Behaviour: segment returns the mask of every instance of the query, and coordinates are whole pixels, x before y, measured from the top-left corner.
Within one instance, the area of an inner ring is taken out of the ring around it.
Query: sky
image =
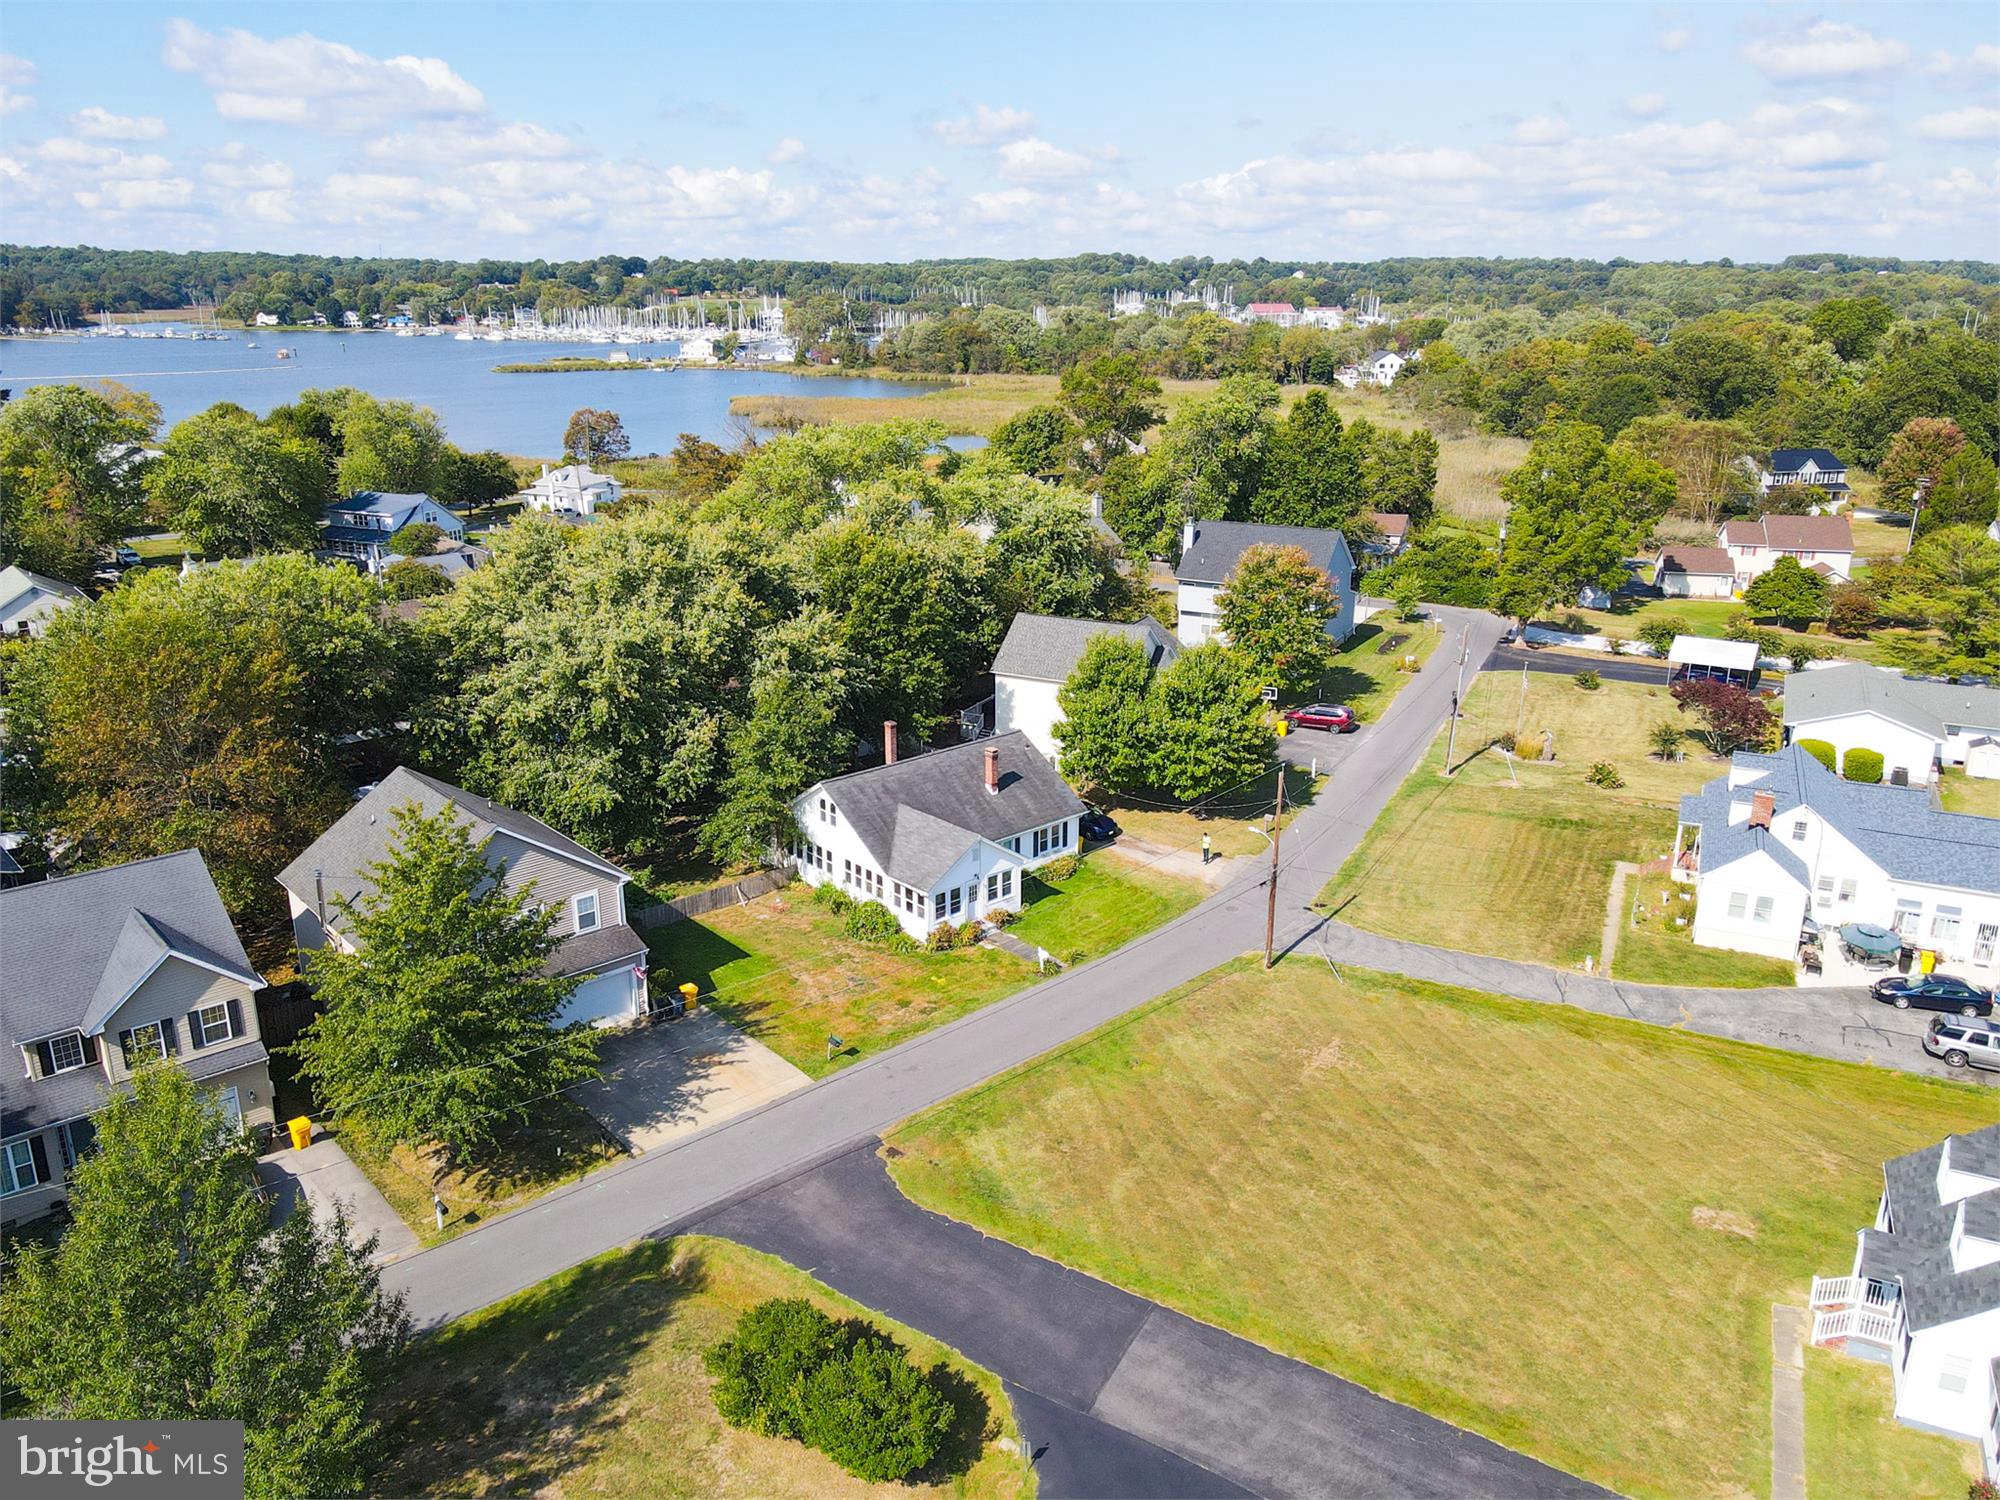
[[[0,235],[18,243],[516,258],[732,255],[854,260],[1107,253],[1354,260],[1396,255],[1507,255],[1764,260],[1814,251],[2000,260],[2000,9],[1991,4],[1019,4],[271,3],[231,6],[9,0],[0,13]]]

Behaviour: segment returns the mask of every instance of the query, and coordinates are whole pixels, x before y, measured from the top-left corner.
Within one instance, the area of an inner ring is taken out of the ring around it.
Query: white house
[[[1850,522],[1845,516],[1771,514],[1759,520],[1741,519],[1728,521],[1719,531],[1719,544],[1729,554],[1739,589],[1771,568],[1782,557],[1793,557],[1804,567],[1816,569],[1833,582],[1846,582],[1852,575],[1854,547]]]
[[[1850,1273],[1812,1281],[1813,1342],[1888,1365],[1893,1376],[1895,1417],[1906,1425],[1978,1442],[1990,1476],[1996,1469],[1996,1372],[2000,1372],[2000,1126],[1987,1126],[1885,1163],[1883,1191],[1873,1227],[1860,1230]]]
[[[1242,322],[1267,322],[1288,328],[1296,325],[1302,319],[1298,310],[1289,302],[1251,302],[1243,311],[1241,318]]]
[[[1409,538],[1409,518],[1408,514],[1370,511],[1365,518],[1373,528],[1374,536],[1363,543],[1363,550],[1373,557],[1381,559],[1393,558],[1405,551]]]
[[[1362,379],[1369,383],[1384,387],[1390,386],[1405,368],[1407,361],[1403,355],[1392,349],[1384,349],[1370,354],[1360,362],[1358,368]]]
[[[922,939],[940,922],[964,923],[995,909],[1021,909],[1023,876],[1036,866],[1076,850],[1083,804],[1037,747],[1020,731],[904,759],[897,758],[895,725],[887,724],[883,765],[821,781],[803,792],[792,805],[799,835],[792,852],[800,877],[813,886],[832,882],[858,900],[876,901],[892,911],[907,934]]]
[[[1806,915],[1825,926],[1860,921],[1892,929],[1910,946],[1934,950],[1951,970],[1993,984],[2000,941],[2000,819],[1935,811],[1928,790],[1844,781],[1795,744],[1771,755],[1737,752],[1727,775],[1682,799],[1672,867],[1674,878],[1696,884],[1695,943],[1782,958],[1795,956]]]
[[[1064,718],[1056,697],[1092,640],[1108,634],[1130,640],[1146,655],[1148,668],[1159,669],[1179,655],[1180,646],[1165,628],[1150,618],[1131,624],[1019,613],[1015,616],[993,662],[996,734],[1020,731],[1045,755],[1055,759],[1061,748],[1053,727]]]
[[[287,894],[297,947],[311,951],[331,944],[353,952],[341,903],[355,903],[373,891],[368,869],[391,854],[397,809],[412,805],[433,816],[447,809],[470,826],[471,836],[509,890],[532,889],[533,899],[556,912],[551,932],[559,940],[547,964],[547,973],[582,978],[558,1019],[610,1027],[642,1017],[647,1011],[647,945],[627,923],[625,888],[631,876],[538,819],[401,766],[356,803],[277,876]]]
[[[403,527],[420,522],[435,525],[446,539],[462,540],[465,533],[463,522],[451,511],[423,494],[361,491],[326,507],[321,532],[323,547],[332,556],[356,562],[373,574],[393,555],[388,540]]]
[[[1824,491],[1836,508],[1847,500],[1851,493],[1847,465],[1825,448],[1791,448],[1773,450],[1768,466],[1758,466],[1759,490],[1767,496],[1772,490],[1786,486],[1811,486]]]
[[[1735,588],[1735,568],[1729,553],[1721,547],[1668,546],[1662,549],[1656,563],[1655,584],[1665,596],[1685,598],[1731,598]]]
[[[1987,747],[2000,739],[2000,689],[1907,677],[1895,671],[1852,662],[1786,675],[1783,726],[1787,743],[1806,738],[1833,744],[1839,765],[1851,748],[1875,749],[1884,755],[1885,777],[1921,786],[1932,781],[1935,765],[1963,766],[1969,776],[2000,777],[2000,765]]]
[[[1338,330],[1346,320],[1346,310],[1341,305],[1328,306],[1308,306],[1300,311],[1299,320],[1302,324],[1329,330]]]
[[[260,327],[273,327],[280,326],[281,320],[277,315],[266,312],[259,312],[254,315],[253,326]]]
[[[1180,559],[1176,567],[1179,638],[1183,646],[1197,646],[1219,634],[1217,597],[1246,550],[1259,544],[1299,548],[1330,579],[1338,608],[1327,620],[1327,633],[1342,642],[1354,631],[1354,560],[1345,537],[1338,530],[1219,521],[1189,521],[1183,525]]]
[[[14,564],[0,570],[0,636],[15,635],[41,637],[49,620],[60,610],[88,599],[83,591],[67,583],[35,573]]]
[[[590,517],[602,506],[609,505],[620,498],[622,487],[614,477],[594,471],[585,463],[575,463],[552,470],[544,463],[539,478],[516,496],[527,507],[538,511]]]

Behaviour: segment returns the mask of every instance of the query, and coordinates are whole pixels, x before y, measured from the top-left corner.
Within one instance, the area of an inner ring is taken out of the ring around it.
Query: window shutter
[[[243,1025],[239,1001],[232,998],[226,1001],[226,1006],[232,1040],[244,1037],[246,1033]]]
[[[47,1040],[35,1042],[34,1049],[39,1067],[39,1077],[46,1078],[52,1075],[55,1071],[51,1046]]]
[[[187,1014],[189,1040],[191,1050],[199,1050],[205,1045],[202,1034],[202,1029],[197,1012],[192,1011]]]
[[[30,1148],[38,1182],[45,1183],[51,1181],[47,1155],[43,1140],[40,1135],[30,1136]]]
[[[124,1065],[128,1072],[133,1070],[134,1060],[131,1040],[132,1034],[130,1030],[126,1029],[119,1032],[118,1039],[123,1059]]]
[[[97,1039],[93,1036],[86,1034],[82,1036],[83,1053],[86,1063],[93,1065],[98,1064],[100,1060],[100,1051]]]
[[[177,1028],[174,1019],[170,1016],[164,1016],[159,1021],[160,1031],[163,1041],[165,1055],[170,1057],[178,1054]]]

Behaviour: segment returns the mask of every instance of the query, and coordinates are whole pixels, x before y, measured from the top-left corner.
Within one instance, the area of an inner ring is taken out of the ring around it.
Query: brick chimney
[[[1748,827],[1770,829],[1775,808],[1775,797],[1773,792],[1766,790],[1760,790],[1753,793],[1748,821]]]
[[[999,752],[997,748],[989,746],[983,751],[985,789],[989,795],[997,795],[999,788]]]
[[[898,757],[897,723],[893,720],[886,720],[883,724],[883,747],[885,764],[896,764]]]

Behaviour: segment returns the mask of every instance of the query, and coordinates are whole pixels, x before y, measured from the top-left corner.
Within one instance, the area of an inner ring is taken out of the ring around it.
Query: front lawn
[[[1566,967],[1600,954],[1613,865],[1620,860],[1642,863],[1667,853],[1672,847],[1678,798],[1727,770],[1691,745],[1682,762],[1662,762],[1649,755],[1645,735],[1659,721],[1687,723],[1664,688],[1610,681],[1586,692],[1565,676],[1487,671],[1473,681],[1457,733],[1455,777],[1442,774],[1447,736],[1443,731],[1322,895],[1321,904],[1340,920],[1387,936]],[[1507,759],[1491,741],[1512,733],[1531,757],[1552,731],[1557,760]],[[1606,790],[1585,782],[1593,762],[1611,763],[1626,785]]]
[[[369,1490],[381,1494],[679,1497],[961,1496],[976,1500],[1026,1500],[1035,1482],[999,1379],[922,1335],[874,1315],[776,1259],[721,1240],[690,1236],[649,1242],[599,1257],[467,1318],[414,1345],[398,1380],[377,1405],[385,1425]],[[745,1309],[771,1297],[806,1298],[835,1317],[859,1316],[894,1335],[926,1366],[943,1359],[957,1377],[958,1430],[932,1471],[907,1484],[871,1484],[852,1478],[821,1454],[789,1440],[761,1436],[724,1425],[716,1411],[701,1354],[729,1334]]]
[[[1894,1420],[1893,1376],[1887,1366],[1811,1347],[1806,1351],[1805,1393],[1808,1494],[1829,1497],[1896,1497],[1900,1500],[1962,1500],[1978,1469],[1974,1445],[1907,1427]]]
[[[1032,874],[1026,881],[1027,910],[1008,930],[1023,941],[1041,947],[1063,964],[1074,964],[1106,953],[1194,907],[1208,892],[1201,882],[1168,874],[1110,848],[1087,855],[1073,876],[1056,886]]]
[[[2000,779],[1977,779],[1969,777],[1961,770],[1947,770],[1941,777],[1939,788],[1942,805],[1946,811],[2000,818]]]
[[[1399,622],[1385,615],[1358,626],[1339,653],[1331,670],[1323,679],[1314,701],[1346,704],[1353,708],[1362,725],[1377,722],[1412,675],[1400,666],[1406,656],[1415,655],[1420,667],[1435,649],[1442,633],[1426,622]],[[1385,653],[1382,647],[1399,636],[1403,638],[1394,649]]]
[[[1738,615],[1752,613],[1740,599],[1665,599],[1618,599],[1611,610],[1579,609],[1555,613],[1535,623],[1551,628],[1564,628],[1563,621],[1572,614],[1582,621],[1588,631],[1623,640],[1636,640],[1639,628],[1650,621],[1677,618],[1685,622],[1691,635],[1724,639],[1731,620]],[[1806,640],[1812,648],[1831,651],[1843,658],[1872,662],[1880,655],[1876,644],[1870,639],[1850,639],[1828,634],[1806,635],[1782,628],[1774,618],[1755,619],[1759,628],[1775,632],[1779,637]]]
[[[1261,854],[1270,848],[1267,839],[1249,825],[1264,828],[1275,805],[1278,771],[1274,769],[1240,787],[1230,789],[1198,804],[1180,804],[1157,793],[1100,796],[1096,802],[1119,824],[1123,833],[1156,849],[1199,852],[1202,834],[1209,834],[1213,853],[1219,857]],[[1307,767],[1285,767],[1286,823],[1315,795],[1316,787]]]
[[[893,1134],[892,1173],[918,1202],[1633,1496],[1766,1495],[1770,1476],[1770,1304],[1804,1299],[1810,1276],[1847,1267],[1856,1230],[1874,1220],[1884,1158],[2000,1120],[2000,1095],[1967,1085],[1784,1053],[1562,1007],[1507,1000],[1350,968],[1343,983],[1314,961],[1287,961],[1268,974],[1240,959],[1047,1058],[917,1117]],[[1813,1495],[1869,1493],[1825,1487],[1808,1475]]]
[[[1614,978],[1644,983],[1709,987],[1792,986],[1796,981],[1796,966],[1783,960],[1696,945],[1691,937],[1695,906],[1692,886],[1675,882],[1665,875],[1628,876],[1623,918],[1613,965]]]

